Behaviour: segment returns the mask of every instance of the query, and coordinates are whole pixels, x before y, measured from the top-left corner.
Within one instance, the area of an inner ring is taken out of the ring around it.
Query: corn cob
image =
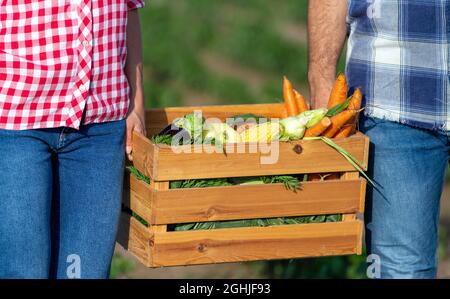
[[[271,142],[279,139],[280,133],[281,128],[279,123],[271,122],[260,124],[249,128],[244,131],[240,133],[241,139],[244,142],[250,143],[251,142]]]

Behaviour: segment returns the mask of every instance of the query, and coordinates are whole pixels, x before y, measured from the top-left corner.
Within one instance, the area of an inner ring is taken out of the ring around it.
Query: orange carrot
[[[304,136],[307,137],[315,137],[319,136],[331,125],[331,121],[330,118],[326,117],[324,117],[319,123],[308,129],[306,131]]]
[[[338,173],[330,173],[332,174],[328,174],[325,178],[325,180],[335,180],[340,179],[340,174]]]
[[[360,110],[361,108],[362,97],[362,93],[360,88],[357,88],[354,92],[352,96],[349,104],[348,109],[353,110]]]
[[[309,181],[318,181],[331,180],[335,180],[340,178],[340,174],[338,173],[315,173],[309,175]]]
[[[301,93],[296,90],[294,90],[294,92],[298,108],[299,108],[299,113],[301,113],[309,110],[309,106]]]
[[[323,136],[330,138],[334,137],[344,125],[348,123],[352,118],[356,116],[357,112],[354,110],[344,110],[344,111],[331,118],[331,124],[323,134]]]
[[[356,132],[356,127],[358,112],[361,109],[362,93],[360,88],[357,88],[354,92],[351,98],[348,109],[353,111],[357,113],[333,136],[333,138],[343,138],[348,137],[352,135]]]
[[[322,179],[321,175],[317,173],[313,174],[311,174],[309,175],[309,179],[307,180],[312,181],[321,181]]]
[[[335,138],[345,138],[350,136],[354,134],[356,130],[356,123],[354,122],[346,125],[342,128],[341,129],[334,137]]]
[[[344,74],[339,74],[337,78],[334,86],[331,93],[328,104],[328,109],[332,108],[333,107],[338,104],[343,103],[346,99],[347,98],[348,86],[346,80],[346,78]]]
[[[284,78],[283,87],[283,91],[284,101],[286,108],[288,116],[296,116],[299,114],[299,110],[297,106],[295,95],[291,82],[285,77]]]

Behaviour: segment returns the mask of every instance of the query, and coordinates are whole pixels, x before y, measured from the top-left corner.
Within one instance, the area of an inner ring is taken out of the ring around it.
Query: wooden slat
[[[346,172],[341,176],[341,180],[353,180],[360,177],[358,172]],[[344,214],[343,217],[343,221],[352,221],[356,219],[356,213],[350,213],[348,214]],[[361,198],[360,194],[359,197]]]
[[[367,184],[363,184],[361,190],[360,188],[359,200],[359,204],[358,211],[354,213],[350,214],[343,215],[343,220],[346,221],[351,221],[357,218],[357,213],[361,214],[364,213],[365,205],[366,185]],[[341,180],[347,180],[345,181],[358,179],[360,176],[359,172],[354,171],[352,172],[347,172],[342,175]]]
[[[130,174],[129,179],[130,190],[129,188],[130,198],[129,203],[123,202],[124,205],[129,208],[138,215],[148,222],[151,218],[152,212],[152,196],[153,192],[150,186],[144,182],[139,180],[134,176]]]
[[[168,181],[164,182],[158,182],[152,181],[151,183],[151,187],[154,191],[154,195],[155,194],[160,191],[165,191],[169,190],[170,185]],[[160,233],[167,232],[167,225],[163,223],[164,224],[159,224],[152,222],[150,224],[149,230],[152,232],[156,233]],[[152,219],[155,212],[156,214],[157,208],[155,205],[154,207],[150,206],[152,217]]]
[[[360,220],[349,222],[328,223],[316,224],[288,225],[280,226],[225,229],[162,233],[156,233],[154,237],[153,250],[153,266],[169,266],[232,262],[273,259],[283,259],[324,256],[357,254],[362,225]]]
[[[158,159],[158,148],[148,139],[143,135],[135,131],[132,138],[133,148],[132,154],[133,158],[133,164],[140,172],[149,177],[153,176],[155,173],[156,164]]]
[[[146,218],[150,223],[163,224],[243,219],[332,214],[356,213],[360,205],[360,194],[365,185],[365,180],[357,179],[358,180],[309,182],[302,183],[302,189],[296,192],[286,190],[282,184],[237,186],[202,188],[184,189],[177,189],[154,192],[151,218]],[[136,197],[132,200],[140,200],[140,197]],[[152,208],[148,204],[148,209]]]
[[[342,172],[353,171],[353,166],[339,153],[321,141],[301,141],[289,143],[284,142],[278,143],[279,147],[272,148],[276,163],[272,164],[261,164],[261,158],[271,156],[260,151],[252,153],[247,150],[243,153],[227,151],[227,153],[214,153],[197,152],[190,146],[182,148],[191,152],[176,153],[171,147],[163,145],[157,145],[158,151],[157,165],[153,165],[153,169],[146,169],[146,173],[153,171],[152,177],[157,181],[184,180],[189,179],[235,177],[240,176],[276,175],[287,174],[312,173]],[[336,143],[344,148],[362,163],[363,168],[367,169],[367,163],[365,147],[367,137],[360,134],[344,139],[335,140]],[[293,150],[296,145],[302,146],[302,151],[299,155]]]
[[[357,212],[359,213],[363,213],[364,211],[365,202],[366,184],[363,184],[362,188],[360,189],[359,200],[359,207]],[[359,172],[358,172],[352,171],[354,172],[347,172],[342,175],[341,180],[346,181],[353,180],[359,178],[360,176]],[[358,238],[358,243],[357,250],[356,254],[360,255],[362,254],[363,232],[363,226],[361,223],[361,232],[359,240]],[[346,222],[350,222],[355,220],[359,217],[358,216],[356,212],[355,213],[345,214],[343,216],[343,221]]]
[[[265,116],[271,118],[277,118],[286,117],[286,111],[283,104],[256,104],[252,105],[220,105],[208,106],[186,107],[179,107],[160,109],[150,109],[146,111],[146,128],[149,137],[160,132],[161,130],[175,119],[181,117],[194,111],[202,111],[202,113],[205,118],[209,118],[213,117],[221,119],[222,121],[230,117],[242,114],[252,113],[256,115]]]

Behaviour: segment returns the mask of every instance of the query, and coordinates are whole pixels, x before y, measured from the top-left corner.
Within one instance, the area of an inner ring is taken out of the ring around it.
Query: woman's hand
[[[129,160],[132,161],[132,137],[134,130],[146,136],[145,127],[145,114],[143,84],[141,37],[139,15],[137,10],[128,10],[127,35],[127,59],[125,68],[125,72],[130,86],[130,101],[129,112],[126,121],[126,125],[127,129],[126,134],[126,146],[125,150]]]
[[[132,161],[132,136],[134,131],[138,132],[144,135],[146,135],[145,124],[145,113],[144,109],[133,109],[129,114],[127,117],[126,122],[126,154],[129,160]],[[138,110],[143,110],[141,111],[136,111]]]

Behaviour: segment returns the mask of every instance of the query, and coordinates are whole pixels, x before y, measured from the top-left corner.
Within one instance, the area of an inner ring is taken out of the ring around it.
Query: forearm
[[[128,10],[127,37],[127,57],[125,69],[125,73],[129,83],[130,89],[130,106],[129,111],[138,111],[143,113],[144,109],[143,79],[142,47],[142,46],[139,15],[137,10]]]
[[[309,68],[308,73],[308,77],[310,85],[311,97],[311,101],[315,107],[325,107],[332,88],[336,73],[336,68],[346,37],[346,24],[347,4],[347,0],[309,0],[308,25]]]

